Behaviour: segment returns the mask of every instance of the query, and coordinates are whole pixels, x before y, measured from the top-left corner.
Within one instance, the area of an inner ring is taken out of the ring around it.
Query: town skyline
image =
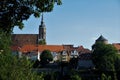
[[[67,44],[72,44],[76,46],[78,46],[82,45],[86,48],[92,49],[91,48],[97,38],[101,35],[103,35],[107,40],[108,38],[109,43],[119,43],[120,41],[120,36],[119,38],[120,30],[119,32],[120,20],[120,1],[116,0],[104,0],[98,1],[93,0],[81,1],[78,0],[74,1],[69,1],[67,0],[62,2],[64,3],[60,6],[55,6],[54,10],[52,12],[48,13],[44,13],[44,20],[46,27],[47,31],[46,36],[47,34],[47,40],[46,38],[47,44],[60,44],[58,45]],[[19,30],[16,26],[13,32],[16,34],[38,34],[38,29],[41,21],[41,17],[37,19],[33,18],[33,15],[29,20],[25,21],[24,20],[25,25],[25,29],[24,27],[23,30]],[[74,6],[71,6],[72,5]]]

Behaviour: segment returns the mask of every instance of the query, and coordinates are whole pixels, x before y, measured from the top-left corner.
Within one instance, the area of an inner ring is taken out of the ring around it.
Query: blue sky
[[[53,11],[49,13],[44,13],[44,20],[47,30],[47,44],[53,44],[57,45],[68,44],[73,44],[74,46],[78,46],[82,45],[86,48],[92,49],[91,48],[97,38],[101,35],[103,35],[107,40],[108,38],[109,43],[120,43],[120,1],[118,0],[62,0],[63,4],[60,6],[55,6]],[[19,28],[17,27],[14,28],[14,33],[17,34],[37,34],[38,32],[38,28],[40,24],[41,18],[37,18],[37,19],[32,16],[31,16],[29,20],[25,21],[24,20],[25,26],[22,30],[17,29]]]

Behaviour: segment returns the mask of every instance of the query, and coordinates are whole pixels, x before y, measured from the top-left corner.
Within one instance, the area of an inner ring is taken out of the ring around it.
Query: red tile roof
[[[21,47],[20,51],[23,52],[28,52],[37,51],[37,46],[35,45],[25,45]]]
[[[39,44],[38,49],[41,53],[43,50],[50,50],[52,52],[59,52],[64,50],[64,47],[61,45],[40,45]]]
[[[37,52],[37,51],[41,52],[45,50],[50,50],[52,52],[60,52],[65,50],[69,52],[74,51],[74,50],[78,51],[79,55],[82,54],[88,53],[92,52],[88,49],[86,49],[82,46],[78,47],[74,47],[67,45],[69,46],[65,45],[67,46],[63,45],[24,45],[21,47],[17,46],[13,46],[11,47],[12,51],[20,51],[24,53],[31,52]]]
[[[40,51],[41,52],[45,50],[50,50],[52,52],[59,52],[64,50],[64,47],[61,45],[25,45],[21,47],[21,48],[17,46],[13,46],[11,47],[12,51],[20,51],[24,53],[27,52]]]
[[[112,45],[118,50],[120,50],[120,43],[113,43]]]
[[[79,54],[90,53],[92,52],[90,50],[83,47],[84,46],[80,46],[72,49],[78,51]]]
[[[30,45],[36,45],[38,42],[38,34],[12,34],[12,46],[17,46]]]

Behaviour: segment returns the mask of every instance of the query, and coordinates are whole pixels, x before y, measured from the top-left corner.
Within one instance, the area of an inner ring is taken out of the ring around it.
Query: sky
[[[46,37],[47,44],[54,45],[70,44],[76,46],[81,46],[81,45],[86,48],[91,49],[91,47],[95,42],[96,39],[101,35],[102,35],[107,39],[109,43],[120,43],[120,0],[62,0],[62,5],[60,6],[55,5],[53,11],[49,13],[44,13],[44,20],[46,27],[47,32],[46,33],[47,36]],[[35,18],[32,16],[26,21],[24,21],[25,27],[21,30],[17,27],[14,28],[13,32],[16,34],[38,34],[38,29],[41,22],[41,17],[39,18]]]

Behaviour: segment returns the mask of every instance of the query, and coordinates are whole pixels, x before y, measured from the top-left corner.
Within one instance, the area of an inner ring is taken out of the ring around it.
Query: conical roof
[[[109,41],[101,35],[96,41]]]

